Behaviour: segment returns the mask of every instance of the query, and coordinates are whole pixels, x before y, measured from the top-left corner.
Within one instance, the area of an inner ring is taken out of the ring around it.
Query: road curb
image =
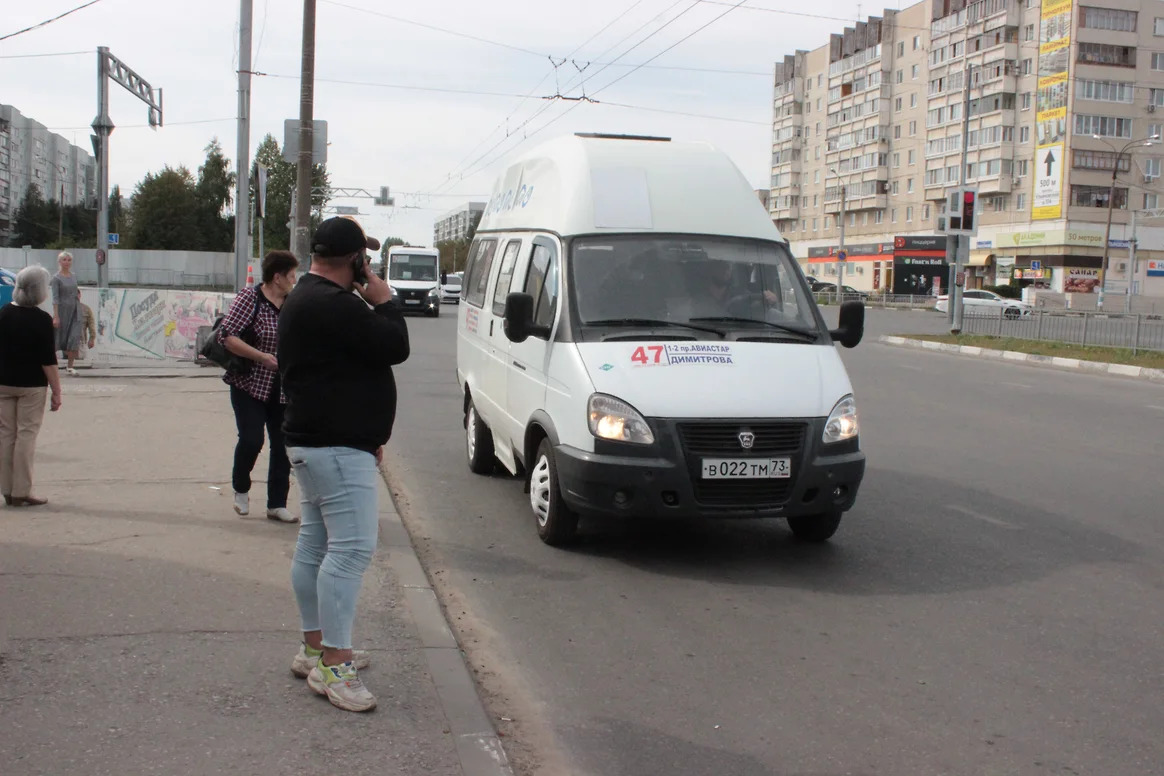
[[[388,561],[403,592],[404,602],[412,618],[444,714],[450,729],[464,776],[514,776],[498,735],[479,695],[478,689],[451,627],[415,551],[410,534],[401,519],[382,471],[380,481],[380,545],[388,551]]]
[[[893,346],[927,350],[956,355],[1030,364],[1055,369],[1130,378],[1164,383],[1164,370],[1120,364],[1114,364],[1076,359],[1038,355],[973,346],[963,346],[890,335],[883,335],[878,338],[879,342]]]

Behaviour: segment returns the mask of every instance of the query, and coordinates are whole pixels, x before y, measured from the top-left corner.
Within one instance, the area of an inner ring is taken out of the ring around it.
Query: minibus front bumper
[[[648,419],[657,439],[654,445],[642,447],[599,442],[594,453],[566,445],[555,447],[555,463],[562,497],[570,508],[582,514],[657,517],[717,517],[722,518],[791,517],[847,510],[853,506],[865,470],[865,458],[857,439],[826,446],[820,442],[824,418],[778,421],[667,421]],[[791,469],[788,477],[708,478],[702,469],[711,461],[766,461],[786,458]],[[738,440],[740,434],[752,434],[753,447],[745,451]]]

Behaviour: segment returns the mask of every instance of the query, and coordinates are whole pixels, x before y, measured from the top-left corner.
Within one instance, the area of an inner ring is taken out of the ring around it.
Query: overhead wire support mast
[[[109,138],[114,128],[109,112],[109,96],[108,81],[113,80],[147,104],[149,126],[155,129],[163,125],[163,111],[162,88],[156,89],[134,71],[110,53],[108,47],[99,47],[97,51],[98,57],[98,114],[91,125],[95,133],[91,138],[97,160],[98,176],[97,257],[98,287],[108,287],[108,281],[104,258],[109,243],[109,203],[108,199],[109,181]]]

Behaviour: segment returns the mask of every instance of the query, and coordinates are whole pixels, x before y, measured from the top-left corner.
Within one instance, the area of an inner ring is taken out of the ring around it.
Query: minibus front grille
[[[700,505],[711,508],[761,510],[781,506],[787,502],[798,475],[807,424],[793,422],[735,422],[679,423],[677,427],[692,478],[695,499]],[[778,457],[791,457],[792,468],[791,477],[783,479],[704,479],[700,476],[701,461],[704,457],[728,458]]]

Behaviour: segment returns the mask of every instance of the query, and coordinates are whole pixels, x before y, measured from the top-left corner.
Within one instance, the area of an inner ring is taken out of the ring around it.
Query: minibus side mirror
[[[448,275],[447,271],[442,270],[440,276],[440,282],[442,286],[447,285],[448,283]]]
[[[833,340],[839,342],[846,348],[856,347],[862,340],[864,329],[865,309],[862,301],[847,301],[842,304],[839,313],[839,324],[837,329],[832,330],[830,334]]]
[[[550,333],[548,327],[534,325],[534,303],[532,295],[525,293],[515,293],[508,294],[506,299],[503,326],[506,335],[511,342],[518,343],[523,342],[531,336],[548,338]]]

